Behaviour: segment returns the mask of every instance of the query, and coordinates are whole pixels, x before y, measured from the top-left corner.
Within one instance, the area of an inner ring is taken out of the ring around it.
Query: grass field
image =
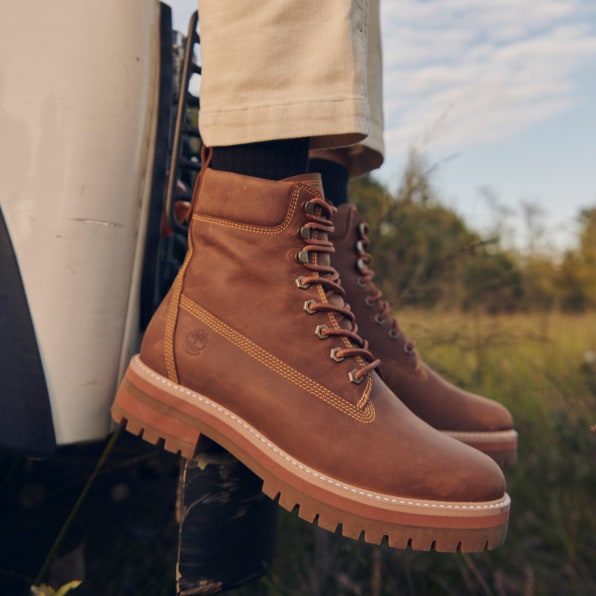
[[[244,593],[296,594],[431,595],[596,595],[596,434],[591,427],[596,421],[596,364],[591,362],[591,351],[596,353],[596,315],[535,314],[498,317],[407,311],[399,316],[403,329],[416,340],[421,354],[435,369],[456,384],[502,401],[513,413],[519,433],[519,462],[506,472],[512,507],[508,538],[502,548],[484,554],[449,554],[408,552],[357,544],[306,526],[288,514],[281,513],[278,561],[268,576],[255,585],[245,589]]]
[[[234,592],[239,595],[461,595],[586,596],[596,594],[596,450],[596,407],[596,314],[576,315],[551,314],[501,317],[406,311],[399,316],[403,329],[415,340],[426,361],[453,383],[502,401],[513,413],[520,438],[518,463],[506,472],[512,505],[508,539],[502,548],[482,554],[448,554],[402,551],[358,543],[318,530],[280,509],[277,560],[266,576]],[[160,596],[173,594],[177,533],[173,512],[178,460],[124,433],[103,469],[59,552],[61,558],[74,557],[62,580],[79,579],[76,568],[84,563],[84,582],[75,594]],[[99,456],[103,446],[64,448],[49,462],[3,460],[1,493],[5,513],[0,531],[0,594],[26,595],[56,535]]]

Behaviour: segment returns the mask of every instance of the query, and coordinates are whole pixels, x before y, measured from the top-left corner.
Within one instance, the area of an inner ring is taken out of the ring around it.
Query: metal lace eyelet
[[[354,369],[348,373],[349,378],[351,382],[358,385],[361,384],[364,380],[364,375],[360,377],[356,377],[356,373],[358,372],[358,369]]]
[[[413,345],[409,343],[405,343],[403,347],[404,352],[408,355],[413,355],[415,351],[415,349]]]
[[[395,332],[394,332],[392,328],[391,330],[389,330],[388,334],[390,338],[395,340],[399,338],[401,335],[401,331]]]
[[[315,330],[315,334],[321,339],[324,340],[329,338],[330,337],[323,332],[329,327],[326,325],[318,325]]]
[[[374,318],[375,323],[376,323],[381,326],[385,324],[386,320],[386,319],[380,317],[379,314],[376,314]]]
[[[312,238],[312,232],[311,228],[310,228],[303,226],[299,228],[299,234],[300,238],[304,240],[308,240]]]
[[[362,241],[360,240],[359,239],[356,243],[356,250],[360,253],[364,253],[365,251],[364,245]]]
[[[315,214],[315,211],[316,207],[311,201],[307,201],[303,204],[303,208],[306,213]]]
[[[370,308],[373,308],[374,305],[373,304],[371,301],[370,296],[366,296],[364,300],[365,305]]]
[[[330,358],[336,362],[341,362],[346,359],[342,356],[338,356],[338,352],[342,351],[342,348],[337,347],[330,350]]]
[[[304,264],[304,263],[308,263],[310,262],[309,257],[309,252],[305,250],[298,252],[296,256],[297,261]]]
[[[367,272],[367,268],[366,264],[363,259],[358,258],[356,262],[356,268],[359,273],[363,274]]]
[[[311,286],[310,285],[309,283],[304,283],[303,280],[303,276],[299,276],[295,281],[296,284],[299,289],[307,289]]]
[[[315,310],[311,309],[311,305],[316,302],[315,300],[311,299],[310,300],[306,300],[304,304],[304,310],[309,314],[315,314],[318,312]]]
[[[362,223],[359,223],[357,228],[359,233],[362,235],[366,235],[368,231],[368,225],[364,222],[360,222]]]
[[[367,282],[363,281],[361,277],[357,277],[356,279],[356,283],[359,287],[364,288],[365,288],[368,286]]]

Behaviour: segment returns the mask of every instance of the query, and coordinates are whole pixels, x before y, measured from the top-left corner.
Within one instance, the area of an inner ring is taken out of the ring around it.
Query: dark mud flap
[[[27,299],[15,254],[3,214],[0,207],[0,411],[0,450],[7,451],[14,455],[43,458],[48,457],[55,451],[56,445],[48,391]]]
[[[256,579],[265,573],[273,563],[277,525],[277,505],[261,492],[262,481],[228,452],[211,442],[202,438],[195,458],[183,462],[181,472],[177,505],[177,513],[180,526],[177,571],[177,595],[182,596],[210,594],[233,589]]]

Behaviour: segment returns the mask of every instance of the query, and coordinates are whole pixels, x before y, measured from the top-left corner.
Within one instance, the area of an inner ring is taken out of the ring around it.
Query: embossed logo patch
[[[201,353],[207,345],[207,333],[204,329],[196,328],[188,333],[184,341],[184,348],[186,352],[192,355],[196,355]]]

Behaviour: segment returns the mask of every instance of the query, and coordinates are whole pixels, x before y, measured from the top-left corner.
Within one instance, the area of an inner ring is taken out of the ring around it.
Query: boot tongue
[[[352,230],[363,220],[356,207],[349,204],[343,204],[338,206],[336,214],[333,215],[334,231],[330,238],[333,241],[345,239]]]
[[[334,243],[345,239],[354,228],[360,216],[355,206],[348,204],[343,204],[337,207],[337,211],[332,218],[334,226],[334,231],[330,235],[330,240]],[[341,297],[334,294],[330,297],[328,292],[328,298],[329,302],[335,305],[339,305],[339,300],[343,306],[345,302]],[[352,330],[354,326],[345,318],[340,322],[340,326],[345,329]]]

